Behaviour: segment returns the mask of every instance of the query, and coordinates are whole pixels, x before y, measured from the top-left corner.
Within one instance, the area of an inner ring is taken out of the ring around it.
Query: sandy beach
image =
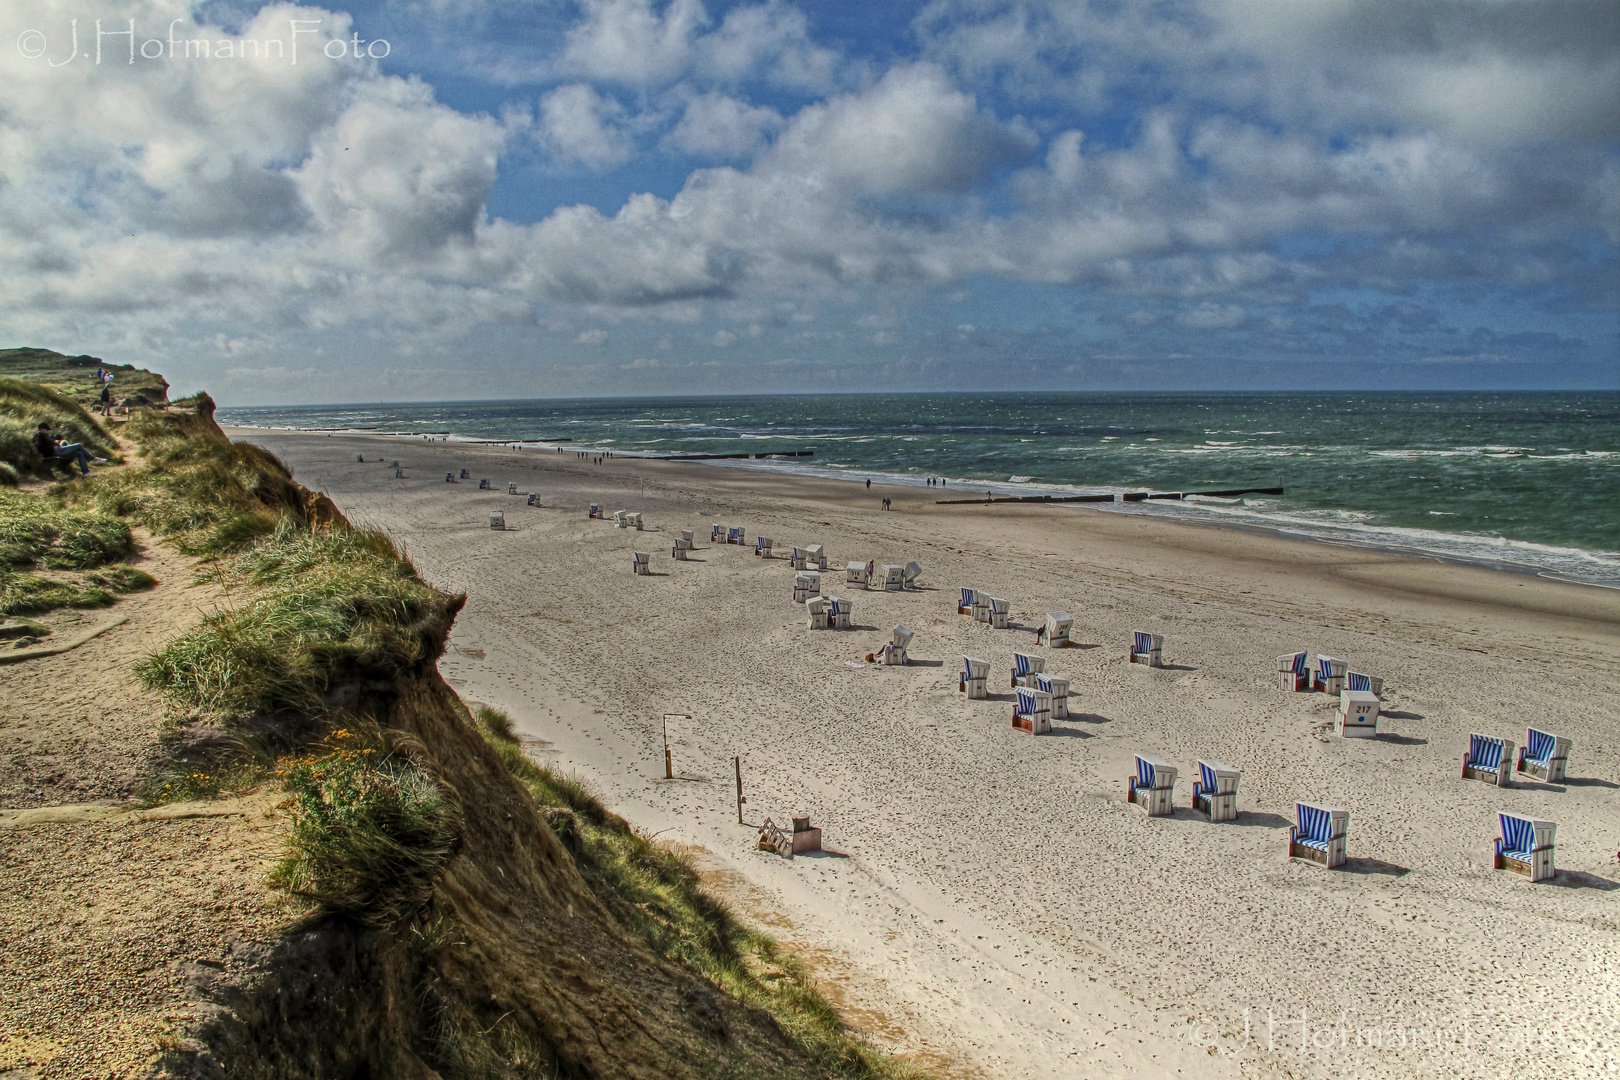
[[[639,830],[693,849],[718,886],[806,955],[877,1041],[963,1077],[1162,1076],[1561,1077],[1620,1068],[1620,862],[1620,753],[1613,676],[1620,668],[1620,592],[1405,557],[1078,508],[934,506],[935,493],[624,458],[593,464],[570,453],[238,429],[230,434],[268,447],[356,522],[388,529],[431,583],[469,596],[440,669],[465,699],[508,709],[538,759],[580,775]],[[1296,649],[1327,653],[1386,680],[1380,738],[1344,741],[1332,733],[1333,700],[1278,689],[1273,658]],[[1530,723],[1574,739],[1568,782],[1496,788],[1458,777],[1470,730],[1522,740]],[[853,630],[809,632],[786,560],[755,558],[752,539],[763,532],[778,545],[824,543],[831,564],[822,591],[854,600]],[[1046,654],[1048,671],[1071,678],[1070,717],[1039,738],[1012,729],[1008,671],[1014,650]],[[1558,821],[1557,880],[1537,885],[1490,867],[1499,808]],[[1296,799],[1350,809],[1349,865],[1333,872],[1285,857]],[[1189,810],[1197,758],[1217,758],[1243,771],[1237,823],[1211,825]],[[1123,799],[1136,752],[1179,765],[1175,817],[1150,820]],[[824,830],[827,854],[790,860],[755,850],[755,824],[807,815]],[[921,562],[920,591],[878,593],[841,581],[845,562]],[[997,631],[955,613],[960,585],[1009,598],[1013,628]],[[907,668],[859,664],[900,622],[917,632]],[[990,660],[992,700],[968,702],[955,686],[964,653]],[[1054,609],[1074,614],[1077,649],[1037,648],[1034,629]],[[1134,629],[1164,634],[1164,670],[1126,663]],[[645,533],[586,519],[591,504],[644,512]],[[748,547],[707,544],[711,522],[744,527]],[[663,714],[691,715],[670,728],[676,780],[663,779]],[[682,527],[699,531],[693,560],[673,562],[669,546]],[[732,758],[741,758],[748,825],[738,825]],[[653,576],[631,575],[632,550],[651,552]],[[487,528],[493,509],[505,511],[507,531]]]

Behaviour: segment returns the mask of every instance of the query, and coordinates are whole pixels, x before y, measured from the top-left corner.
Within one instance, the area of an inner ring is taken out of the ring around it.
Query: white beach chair
[[[891,642],[883,647],[880,651],[880,662],[885,665],[904,665],[908,663],[908,652],[909,646],[915,634],[903,625],[898,625],[894,628]]]
[[[1206,815],[1211,823],[1235,820],[1237,816],[1236,799],[1241,773],[1220,762],[1200,759],[1197,763],[1201,777],[1194,783],[1193,808]]]
[[[1136,773],[1128,779],[1128,800],[1141,806],[1149,817],[1173,815],[1173,791],[1178,769],[1160,758],[1139,754],[1135,755]]]
[[[852,607],[852,601],[843,598],[829,597],[829,603],[828,616],[831,627],[835,629],[847,629],[851,627]]]
[[[1329,657],[1318,655],[1312,672],[1313,688],[1317,691],[1337,696],[1343,689],[1347,666],[1345,661]]]
[[[611,515],[616,527],[623,529],[628,527],[628,522],[626,518],[627,511],[619,510],[613,512]]]
[[[1330,869],[1344,864],[1347,858],[1348,810],[1301,802],[1296,804],[1296,825],[1289,828],[1289,857],[1316,862]]]
[[[806,560],[814,568],[820,570],[828,570],[828,560],[823,545],[815,544],[806,546]]]
[[[1051,698],[1049,694],[1032,687],[1020,687],[1015,691],[1016,697],[1012,715],[1012,726],[1016,729],[1035,735],[1051,733]]]
[[[1073,645],[1071,638],[1073,619],[1066,611],[1049,612],[1043,626],[1037,635],[1037,642],[1046,644],[1049,648],[1064,648]]]
[[[510,495],[517,495],[517,486],[515,482],[509,482],[507,486],[507,493]]]
[[[1069,706],[1068,702],[1070,681],[1066,678],[1048,675],[1043,672],[1037,672],[1032,675],[1034,688],[1051,695],[1051,720],[1063,720],[1069,718]]]
[[[603,515],[599,504],[590,504],[588,519],[601,519]]]
[[[967,697],[971,700],[981,700],[987,698],[987,689],[988,661],[972,657],[963,656],[964,669],[959,675],[959,690],[965,691]]]
[[[847,562],[846,567],[846,583],[859,585],[864,589],[866,585],[868,564],[864,562]]]
[[[1309,685],[1308,660],[1307,652],[1302,651],[1278,656],[1277,665],[1282,689],[1289,692],[1297,692],[1307,689]]]
[[[767,559],[772,557],[773,539],[761,535],[756,537],[756,544],[755,555]]]
[[[1021,686],[1033,686],[1032,674],[1039,672],[1044,672],[1045,657],[1015,652],[1013,656],[1013,662],[1010,686],[1014,688]]]
[[[1501,811],[1499,817],[1501,836],[1494,841],[1494,870],[1506,870],[1526,876],[1534,883],[1555,877],[1555,851],[1556,823]]]
[[[1380,712],[1380,702],[1377,696],[1369,691],[1346,690],[1340,692],[1340,701],[1335,720],[1336,731],[1342,738],[1376,737]]]
[[[1345,677],[1345,689],[1355,691],[1364,691],[1373,693],[1381,698],[1384,682],[1383,678],[1373,677],[1360,673],[1347,671]]]
[[[394,478],[404,478],[405,476],[403,469],[399,467],[394,467]]]
[[[988,624],[995,629],[1007,629],[1010,608],[1008,601],[999,598],[988,597]]]
[[[882,591],[901,591],[904,586],[904,567],[893,564],[881,564],[869,585],[874,585]]]
[[[1560,783],[1566,780],[1568,755],[1572,744],[1570,739],[1533,728],[1527,729],[1526,744],[1519,752],[1516,768],[1518,772],[1526,773],[1547,783]]]
[[[795,570],[801,571],[808,568],[808,564],[806,554],[804,548],[796,545],[791,547],[789,559],[790,567]]]
[[[479,490],[489,490],[491,487],[490,481],[486,478],[484,478],[479,480]]]
[[[504,515],[503,511],[491,511],[489,515],[489,528],[496,530],[504,530],[505,526]]]
[[[829,603],[826,597],[818,596],[809,596],[806,601],[808,616],[807,625],[809,629],[829,629],[828,612]]]
[[[1480,780],[1502,788],[1508,786],[1513,758],[1514,745],[1512,741],[1470,732],[1468,750],[1462,759],[1462,778]]]
[[[445,481],[448,483],[455,483],[455,478],[453,473],[447,471],[445,475]]]
[[[991,597],[982,590],[974,590],[971,612],[975,622],[990,623]]]
[[[679,537],[684,540],[688,549],[691,550],[695,542],[695,537],[694,530],[687,529],[683,529],[679,531]]]
[[[745,545],[745,540],[744,529],[741,527],[728,527],[726,537],[726,543],[736,545]]]
[[[672,545],[672,559],[679,561],[689,561],[689,553],[692,549],[692,541],[684,537],[676,537]]]
[[[914,589],[922,571],[921,564],[913,560],[904,565],[902,573],[902,583],[905,588]]]
[[[1136,630],[1133,634],[1133,642],[1129,656],[1130,663],[1145,664],[1154,668],[1163,667],[1162,654],[1162,635],[1152,634]]]
[[[959,615],[963,614],[972,615],[974,611],[976,591],[971,588],[963,587],[960,589],[961,597],[957,611]]]
[[[632,527],[637,531],[642,531],[644,527],[643,520],[643,516],[641,512],[632,512],[626,515]]]
[[[637,575],[645,576],[650,574],[650,554],[642,552],[633,552],[633,572]]]
[[[716,543],[722,542],[724,538],[724,526],[717,523],[711,525],[711,532],[710,543]]]
[[[810,597],[820,594],[820,573],[812,571],[806,571],[795,574],[793,589],[793,600],[797,603],[805,603]]]

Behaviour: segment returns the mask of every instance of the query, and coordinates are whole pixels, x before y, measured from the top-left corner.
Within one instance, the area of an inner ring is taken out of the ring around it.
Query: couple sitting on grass
[[[89,463],[105,463],[106,459],[92,456],[81,443],[64,443],[54,437],[50,432],[48,423],[41,421],[33,439],[34,447],[46,462],[59,458],[77,462],[83,475],[89,476]]]

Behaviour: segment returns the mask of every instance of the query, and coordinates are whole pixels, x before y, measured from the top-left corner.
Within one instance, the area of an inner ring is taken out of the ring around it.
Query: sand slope
[[[387,526],[431,582],[469,595],[441,670],[465,697],[510,708],[543,757],[579,771],[639,828],[707,849],[773,902],[792,934],[843,957],[850,999],[878,1008],[905,1029],[888,1037],[995,1076],[1266,1075],[1556,1077],[1617,1065],[1613,1029],[1620,1018],[1619,779],[1615,693],[1602,683],[1620,668],[1620,593],[1082,509],[937,507],[918,489],[876,490],[697,466],[616,460],[596,467],[566,455],[372,439],[237,431],[279,454],[354,520]],[[826,543],[831,560],[922,561],[922,592],[852,593],[830,572],[825,590],[855,599],[855,631],[808,633],[786,563],[703,543],[690,564],[668,558],[675,531],[720,521],[790,543]],[[1387,679],[1387,734],[1373,742],[1332,738],[1330,701],[1275,689],[1272,658],[1295,647],[1325,652]],[[1007,670],[1048,609],[1072,612],[1083,648],[1049,653],[1048,670],[1071,677],[1074,718],[1040,739],[1011,730]],[[1456,778],[1470,729],[1522,739],[1528,721],[1575,739],[1570,783],[1498,789]],[[1498,807],[1559,821],[1558,882],[1536,886],[1489,868]],[[1302,797],[1351,809],[1350,867],[1334,873],[1285,859],[1288,816]],[[736,824],[731,756],[743,757],[749,822],[809,813],[838,854],[787,861],[752,850],[753,829]],[[1187,811],[1196,757],[1216,757],[1244,770],[1238,823],[1213,827]],[[1175,818],[1148,821],[1122,798],[1135,752],[1153,752],[1182,766]],[[959,584],[1010,597],[1018,630],[994,631],[953,613]],[[850,667],[899,621],[918,632],[909,668]],[[997,700],[970,703],[954,691],[962,653],[988,658]],[[1125,663],[1130,630],[1165,634],[1166,671]],[[659,723],[663,712],[692,714],[673,733],[679,781],[663,781]],[[584,518],[588,502],[645,511],[649,533]],[[442,477],[465,466],[496,483],[494,493]],[[504,493],[507,479],[544,495],[540,510]],[[631,576],[630,551],[652,551],[654,577]],[[404,458],[408,478],[354,456]],[[489,531],[487,510],[502,508],[515,531]],[[876,512],[881,493],[895,498],[897,513]]]

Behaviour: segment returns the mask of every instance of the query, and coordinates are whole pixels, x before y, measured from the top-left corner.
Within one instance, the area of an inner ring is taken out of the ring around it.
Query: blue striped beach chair
[[[1298,692],[1306,689],[1309,684],[1308,663],[1308,652],[1301,651],[1290,654],[1280,655],[1277,659],[1277,668],[1282,689],[1288,692]]]
[[[1064,648],[1074,645],[1071,639],[1073,619],[1066,611],[1048,612],[1044,625],[1037,634],[1037,641],[1051,648]]]
[[[969,699],[986,699],[987,693],[988,661],[973,657],[963,656],[964,668],[959,677],[959,690],[964,691]]]
[[[961,599],[959,603],[957,613],[972,615],[975,604],[975,590],[971,588],[963,587],[960,589]]]
[[[852,601],[843,598],[829,597],[829,607],[828,611],[829,625],[835,629],[847,629],[851,626]]]
[[[1050,733],[1050,695],[1031,687],[1020,687],[1016,689],[1016,701],[1013,708],[1012,727],[1036,735]]]
[[[1344,688],[1347,662],[1318,654],[1313,672],[1313,686],[1315,690],[1337,696]]]
[[[1127,778],[1128,792],[1128,801],[1141,806],[1149,816],[1170,816],[1173,812],[1173,790],[1178,771],[1172,764],[1160,758],[1139,754],[1135,756],[1136,768],[1135,774]]]
[[[599,504],[590,504],[588,518],[592,520],[601,519],[603,515]]]
[[[1019,686],[1030,686],[1034,684],[1031,677],[1034,673],[1044,671],[1044,657],[1037,656],[1015,652],[1013,656],[1013,666],[1011,670],[1011,686],[1015,688]]]
[[[455,478],[453,472],[449,472],[447,471],[445,475],[445,481],[448,483],[455,483]]]
[[[1047,675],[1043,671],[1031,674],[1034,688],[1051,695],[1051,720],[1061,720],[1069,718],[1068,700],[1070,681],[1066,678]]]
[[[720,524],[716,523],[711,525],[711,543],[718,543],[723,541],[724,535],[724,526]]]
[[[1520,750],[1517,763],[1517,771],[1528,774],[1549,783],[1558,783],[1565,780],[1567,773],[1567,759],[1572,744],[1570,739],[1529,727],[1526,738],[1526,745]]]
[[[1499,787],[1508,786],[1514,748],[1512,741],[1471,732],[1469,739],[1469,748],[1462,760],[1462,778],[1485,781]]]
[[[1212,823],[1236,820],[1236,799],[1241,773],[1218,761],[1200,759],[1197,763],[1199,770],[1199,779],[1195,781],[1193,792],[1193,808],[1207,816]]]
[[[1360,692],[1368,692],[1381,696],[1384,682],[1382,678],[1373,677],[1360,673],[1347,671],[1345,677],[1345,689]]]
[[[768,558],[772,557],[773,539],[761,535],[756,537],[756,546],[755,553],[758,557]]]
[[[1347,858],[1347,846],[1348,810],[1300,802],[1296,804],[1297,824],[1289,828],[1289,856],[1319,863],[1330,869],[1344,864]]]
[[[633,552],[633,572],[637,575],[645,576],[650,574],[650,554],[642,552]]]
[[[1008,601],[999,598],[989,597],[987,610],[988,614],[987,622],[995,629],[1006,629],[1008,625],[1008,620],[1010,609]]]
[[[740,527],[729,527],[727,531],[726,543],[729,544],[741,545],[745,544],[744,528]]]
[[[1136,630],[1133,634],[1133,643],[1129,657],[1131,663],[1145,664],[1152,667],[1162,667],[1162,636]]]
[[[486,478],[479,480],[479,490],[489,490],[491,486],[490,481]]]
[[[1554,862],[1556,823],[1503,812],[1499,816],[1501,836],[1494,841],[1494,868],[1520,874],[1535,882],[1553,878],[1556,873]]]
[[[459,479],[465,480],[470,478],[470,471],[464,468],[459,471]]]

